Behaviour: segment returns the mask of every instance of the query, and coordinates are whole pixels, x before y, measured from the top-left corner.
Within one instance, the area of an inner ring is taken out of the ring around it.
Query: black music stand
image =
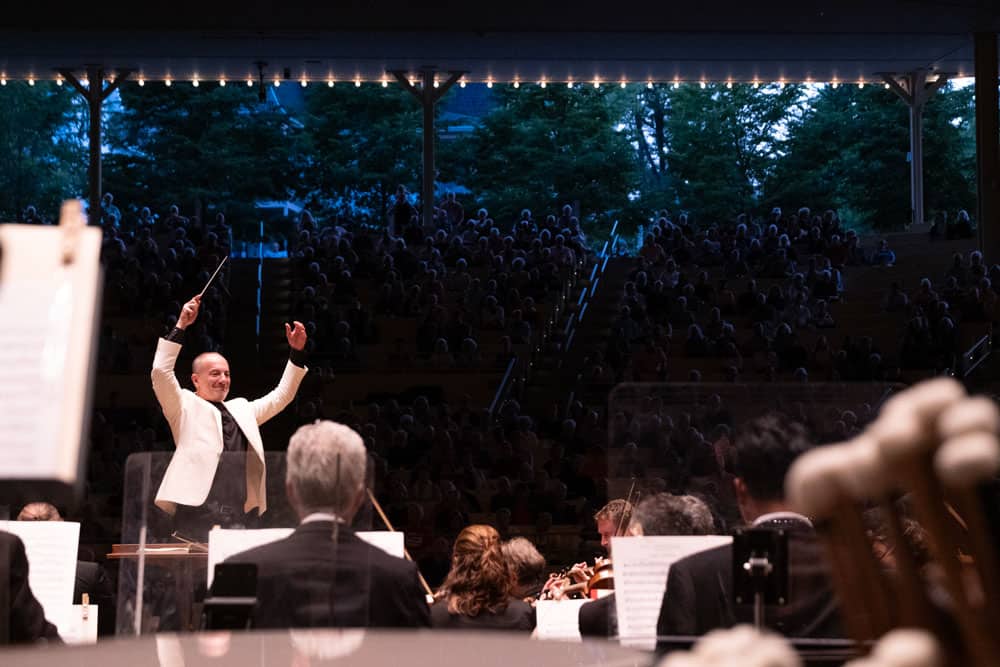
[[[754,608],[754,626],[759,629],[764,626],[764,605],[786,605],[788,598],[788,535],[784,530],[764,529],[747,529],[736,532],[733,539],[733,580],[735,600],[738,604],[746,604],[752,601]]]

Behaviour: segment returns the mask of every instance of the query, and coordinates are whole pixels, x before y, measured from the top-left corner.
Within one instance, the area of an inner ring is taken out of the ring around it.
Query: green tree
[[[761,188],[776,168],[780,132],[801,97],[801,88],[797,86],[768,86],[759,89],[747,84],[737,84],[730,87],[722,84],[709,84],[703,88],[699,85],[684,85],[670,91],[670,112],[665,121],[665,133],[670,143],[666,157],[681,207],[692,212],[695,218],[706,222],[732,218],[736,213],[750,209],[757,204]]]
[[[892,92],[880,86],[859,87],[847,85],[838,87],[826,86],[819,88],[802,114],[788,123],[788,137],[781,150],[782,156],[772,177],[767,181],[765,202],[769,205],[796,206],[806,205],[814,209],[836,208],[845,222],[856,227],[891,228],[901,226],[909,221],[908,121],[906,107]]]
[[[105,190],[115,193],[119,201],[135,206],[149,205],[161,211],[174,202],[197,214],[210,205],[224,209],[237,226],[255,221],[254,201],[296,197],[306,165],[301,125],[275,104],[258,102],[257,90],[235,85],[225,86],[204,82],[198,87],[179,82],[170,87],[155,82],[142,87],[128,82],[120,90],[121,109],[110,114],[108,140],[111,150],[105,161]]]
[[[303,120],[309,137],[311,153],[310,164],[303,177],[309,188],[309,200],[318,207],[332,212],[347,209],[369,211],[375,219],[382,220],[397,186],[402,184],[412,191],[420,192],[421,152],[421,110],[415,99],[405,89],[394,85],[384,88],[376,84],[365,84],[361,86],[310,87],[306,92],[306,116]]]
[[[0,219],[7,221],[17,219],[27,205],[34,205],[43,217],[56,218],[62,199],[81,195],[86,190],[86,109],[78,102],[69,86],[61,87],[49,82],[38,82],[34,87],[22,82],[10,82],[0,89]]]
[[[636,186],[637,170],[636,153],[620,123],[623,113],[620,99],[609,86],[598,89],[583,85],[571,91],[563,86],[525,86],[518,89],[503,87],[496,90],[497,106],[484,120],[473,136],[474,161],[469,170],[469,185],[498,222],[505,224],[515,218],[519,209],[526,206],[549,212],[564,203],[577,202],[585,215],[616,211],[628,205],[628,195]]]
[[[976,205],[976,166],[974,86],[956,89],[950,84],[943,88],[929,100],[924,112],[924,167],[925,215],[929,221],[937,210],[949,211],[952,220],[957,209],[967,209],[972,215]]]

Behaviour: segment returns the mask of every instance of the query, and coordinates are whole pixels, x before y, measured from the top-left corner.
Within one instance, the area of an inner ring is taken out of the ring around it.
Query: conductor
[[[174,329],[164,338],[159,339],[151,372],[152,388],[170,427],[176,448],[155,498],[155,505],[173,517],[176,531],[194,539],[204,540],[213,524],[229,528],[254,527],[259,514],[266,511],[266,470],[259,426],[279,413],[292,401],[307,370],[304,363],[307,335],[303,325],[296,321],[293,328],[285,323],[286,337],[290,347],[289,359],[277,387],[264,396],[252,401],[242,398],[227,399],[230,387],[229,363],[220,353],[202,353],[193,360],[191,380],[196,391],[182,389],[173,369],[183,344],[185,329],[197,319],[201,298],[198,294],[184,305]]]

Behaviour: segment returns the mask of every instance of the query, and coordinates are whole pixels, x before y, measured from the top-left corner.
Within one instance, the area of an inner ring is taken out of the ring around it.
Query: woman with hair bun
[[[436,600],[431,609],[431,623],[434,628],[488,630],[531,631],[535,625],[534,611],[530,605],[514,597],[515,583],[513,574],[502,553],[499,533],[489,525],[471,525],[461,531],[454,544],[450,571],[436,596]]]

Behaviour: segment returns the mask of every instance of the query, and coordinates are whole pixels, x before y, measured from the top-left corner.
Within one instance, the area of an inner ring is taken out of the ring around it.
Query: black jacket
[[[59,637],[56,627],[45,619],[44,611],[30,589],[28,582],[28,571],[29,567],[23,543],[18,536],[0,531],[0,645],[10,643],[34,642],[43,639],[59,641]]]
[[[601,637],[606,638],[618,635],[615,597],[613,593],[581,605],[578,614],[578,623],[581,637]]]
[[[536,620],[534,609],[528,604],[521,600],[511,598],[506,609],[495,614],[487,613],[482,613],[474,617],[449,613],[447,607],[447,601],[443,599],[436,602],[431,608],[431,623],[434,628],[451,629],[524,631],[529,632],[534,629]]]
[[[702,635],[716,628],[727,628],[737,624],[754,622],[752,604],[735,604],[732,579],[732,546],[726,545],[684,558],[671,566],[657,624],[657,636],[684,635]],[[788,530],[789,586],[789,600],[787,606],[767,607],[765,613],[765,626],[789,638],[839,638],[843,636],[835,598],[821,546],[811,529]],[[661,644],[660,651],[667,649]]]
[[[359,538],[347,527],[340,525],[337,545],[332,540],[333,522],[322,521],[302,524],[287,538],[234,555],[225,562],[254,563],[258,567],[257,605],[254,611],[254,623],[256,628],[323,627],[425,627],[430,625],[429,609],[413,563],[389,555]]]

